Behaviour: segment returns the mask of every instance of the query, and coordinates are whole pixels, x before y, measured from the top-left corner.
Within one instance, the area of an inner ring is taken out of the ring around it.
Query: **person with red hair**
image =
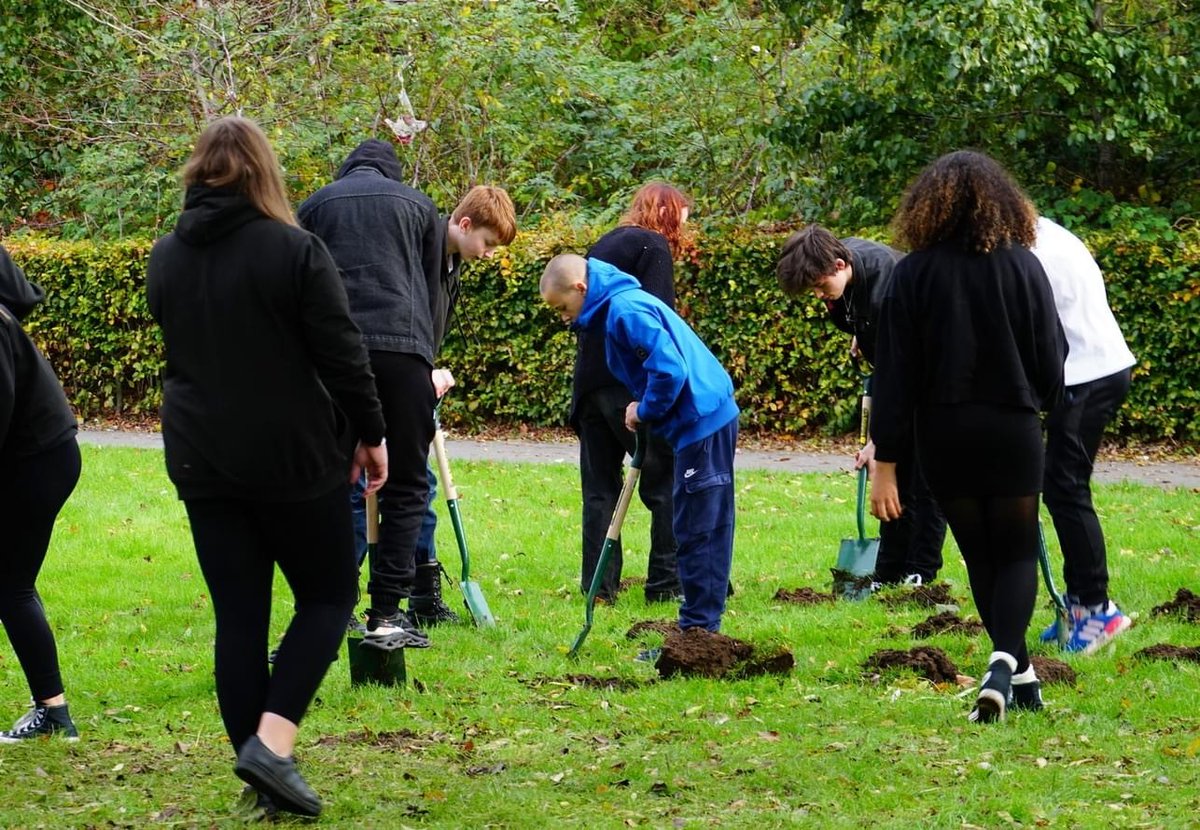
[[[583,502],[581,591],[588,593],[603,543],[623,483],[622,465],[625,454],[634,452],[634,434],[625,428],[625,410],[633,398],[607,368],[602,333],[579,331],[570,421],[580,440],[580,465]],[[586,255],[603,261],[636,278],[643,289],[675,309],[673,262],[691,248],[691,240],[685,229],[692,204],[679,189],[663,182],[651,182],[640,187],[618,227],[603,235]],[[651,434],[641,471],[639,496],[651,513],[651,536],[647,577],[643,592],[647,602],[677,601],[682,592],[676,565],[676,541],[672,528],[672,491],[674,455],[668,442]],[[621,544],[617,539],[597,597],[602,601],[614,602],[619,589],[623,560]]]

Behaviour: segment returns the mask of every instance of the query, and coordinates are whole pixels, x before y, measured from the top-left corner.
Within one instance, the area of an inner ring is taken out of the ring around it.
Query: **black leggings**
[[[993,643],[993,650],[1006,652],[1017,659],[1017,673],[1024,671],[1030,665],[1025,637],[1033,612],[1037,593],[1038,497],[1034,495],[1007,497],[991,496],[942,499],[940,503],[966,564],[973,597],[983,623]]]
[[[73,439],[35,456],[0,462],[0,533],[4,534],[0,547],[0,618],[26,677],[32,697],[39,702],[50,699],[64,692],[54,637],[47,620],[35,583],[46,555],[56,517],[77,483],[82,465],[77,442]]]
[[[256,731],[261,715],[267,711],[299,724],[337,653],[356,599],[357,579],[348,485],[342,485],[312,501],[275,503],[217,499],[188,499],[186,506],[199,563],[211,595],[216,619],[215,671],[218,702],[227,733],[235,751]],[[267,661],[274,564],[278,564],[294,595],[295,612],[280,645],[272,673]]]

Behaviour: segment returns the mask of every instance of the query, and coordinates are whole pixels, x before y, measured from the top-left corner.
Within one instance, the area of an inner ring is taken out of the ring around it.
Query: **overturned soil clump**
[[[842,596],[847,598],[862,599],[871,593],[873,578],[873,574],[858,575],[850,571],[835,568],[831,568],[832,582],[832,591],[835,596]]]
[[[944,582],[939,582],[911,587],[899,586],[893,589],[888,589],[876,595],[880,601],[890,606],[910,604],[933,608],[939,605],[959,604],[951,595],[949,585]]]
[[[919,646],[907,651],[887,649],[878,651],[868,657],[863,665],[866,670],[874,674],[880,674],[909,669],[934,683],[956,683],[958,668],[941,649],[927,646]]]
[[[774,600],[794,604],[808,605],[834,602],[836,598],[834,594],[821,592],[809,587],[801,587],[794,589],[778,589],[774,596]]]
[[[643,634],[649,632],[658,633],[666,637],[676,634],[680,631],[677,620],[646,620],[635,623],[625,634],[627,639],[634,640],[641,638]]]
[[[1177,614],[1185,617],[1188,622],[1195,623],[1200,623],[1200,597],[1188,589],[1180,587],[1177,591],[1174,599],[1167,603],[1154,607],[1150,613],[1155,616]]]
[[[663,642],[662,650],[655,665],[660,675],[665,678],[677,675],[720,678],[725,677],[738,678],[770,674],[785,674],[794,667],[794,655],[785,649],[767,655],[757,654],[754,645],[718,633],[696,628],[692,628],[672,634]]]
[[[1075,685],[1077,678],[1076,672],[1070,665],[1063,661],[1041,656],[1032,656],[1030,659],[1038,679],[1042,685],[1062,684],[1067,685]]]
[[[1134,654],[1134,658],[1163,660],[1200,662],[1200,647],[1187,647],[1168,644],[1160,644],[1142,649]]]
[[[912,631],[913,635],[923,640],[937,633],[960,633],[970,635],[978,634],[984,630],[982,623],[976,620],[964,620],[952,611],[946,611],[930,617],[915,626]]]

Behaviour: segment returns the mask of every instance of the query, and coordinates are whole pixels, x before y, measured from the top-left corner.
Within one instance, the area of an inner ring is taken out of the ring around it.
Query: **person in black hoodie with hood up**
[[[185,203],[175,230],[155,243],[148,266],[148,301],[162,329],[166,355],[162,425],[168,472],[186,506],[199,563],[211,595],[216,619],[216,684],[222,719],[237,756],[236,773],[277,808],[317,816],[322,804],[298,772],[291,756],[299,723],[338,650],[358,590],[348,498],[350,483],[366,468],[372,493],[387,479],[384,420],[361,334],[349,317],[345,289],[321,240],[295,225],[273,151],[257,124],[240,117],[225,117],[208,126],[184,169]],[[278,564],[294,594],[295,610],[270,672],[267,657],[274,566]]]
[[[35,583],[48,548],[57,515],[77,483],[82,468],[76,439],[77,423],[53,370],[19,323],[45,296],[40,287],[31,283],[0,246],[0,527],[4,536],[0,548],[0,619],[27,679],[33,704],[8,732],[0,732],[0,743],[15,743],[44,735],[58,734],[74,741],[78,736],[67,707],[55,643]]]
[[[362,331],[386,419],[391,475],[379,494],[379,540],[369,563],[369,595],[365,639],[418,648],[429,646],[429,638],[399,606],[412,594],[416,572],[415,550],[428,503],[427,463],[437,396],[432,375],[438,343],[434,311],[442,302],[442,273],[445,261],[445,225],[431,199],[401,182],[402,172],[391,143],[369,138],[352,151],[331,182],[314,193],[298,209],[298,222],[325,242],[344,282],[352,317]]]

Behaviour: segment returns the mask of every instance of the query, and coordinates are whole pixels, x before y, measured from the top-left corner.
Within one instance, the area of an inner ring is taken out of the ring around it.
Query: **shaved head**
[[[587,261],[582,257],[575,254],[562,254],[553,258],[548,264],[540,281],[539,290],[543,299],[565,324],[569,325],[579,318],[587,291]]]
[[[587,264],[584,258],[575,254],[560,254],[551,260],[544,271],[539,287],[540,293],[544,298],[549,293],[562,293],[580,283],[587,284]]]

